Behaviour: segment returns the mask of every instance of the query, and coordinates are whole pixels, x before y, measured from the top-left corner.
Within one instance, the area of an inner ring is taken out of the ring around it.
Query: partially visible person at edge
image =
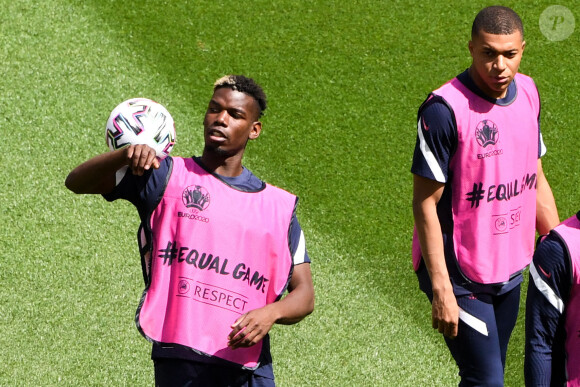
[[[275,386],[268,332],[274,324],[295,324],[312,312],[314,307],[314,290],[304,236],[295,214],[297,199],[294,195],[263,182],[241,164],[247,142],[258,138],[262,129],[260,118],[266,108],[266,97],[261,87],[245,76],[229,75],[217,81],[203,121],[205,146],[201,157],[157,159],[154,150],[146,145],[135,145],[99,155],[79,165],[67,177],[66,186],[75,193],[101,194],[109,201],[124,199],[136,206],[141,220],[138,236],[145,282],[145,290],[137,311],[136,324],[143,336],[153,343],[152,353],[156,386]],[[281,298],[287,288],[287,295]]]
[[[531,262],[536,230],[543,235],[559,223],[555,201],[543,171],[540,158],[546,152],[540,131],[540,99],[533,79],[517,72],[525,46],[523,25],[518,15],[511,8],[495,6],[485,8],[475,16],[468,46],[473,61],[469,68],[430,94],[419,109],[417,125],[418,133],[411,171],[414,175],[413,206],[415,225],[413,244],[413,262],[421,290],[426,293],[432,305],[432,327],[441,333],[459,369],[460,386],[502,386],[508,342],[517,318],[523,269]]]
[[[539,242],[534,255],[530,270],[526,304],[526,340],[524,369],[526,386],[563,386],[576,387],[580,386],[580,211],[560,224]]]

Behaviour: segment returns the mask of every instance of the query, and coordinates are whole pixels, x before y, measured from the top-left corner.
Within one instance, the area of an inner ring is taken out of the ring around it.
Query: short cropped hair
[[[523,40],[524,32],[523,24],[517,13],[510,8],[502,6],[491,6],[483,9],[478,13],[473,22],[471,34],[472,39],[479,34],[480,30],[490,34],[501,35],[509,35],[515,33],[516,31],[520,31]]]
[[[259,108],[259,116],[260,118],[267,107],[267,103],[266,96],[262,88],[251,78],[246,77],[242,75],[226,75],[217,80],[214,84],[214,91],[220,88],[227,88],[244,93],[254,98],[258,104]]]

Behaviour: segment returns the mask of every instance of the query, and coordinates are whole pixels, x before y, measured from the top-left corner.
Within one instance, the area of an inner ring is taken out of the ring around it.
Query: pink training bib
[[[292,269],[292,260],[289,247],[288,232],[296,201],[296,196],[268,184],[261,192],[242,192],[231,187],[199,166],[193,159],[174,158],[172,172],[163,197],[150,218],[150,226],[153,234],[150,268],[150,282],[145,291],[137,315],[137,324],[142,334],[152,342],[179,344],[201,353],[220,358],[254,370],[258,365],[262,342],[252,347],[232,350],[227,347],[227,338],[236,319],[243,314],[276,301],[286,289]]]
[[[531,262],[535,235],[537,167],[539,148],[539,129],[538,125],[539,101],[537,90],[531,78],[518,73],[515,78],[518,95],[507,107],[490,102],[472,92],[456,78],[432,93],[445,99],[455,116],[458,140],[457,149],[449,164],[450,185],[445,189],[451,189],[454,251],[461,271],[469,279],[478,283],[503,283]],[[413,251],[415,269],[417,269],[421,258],[420,247],[415,233]]]

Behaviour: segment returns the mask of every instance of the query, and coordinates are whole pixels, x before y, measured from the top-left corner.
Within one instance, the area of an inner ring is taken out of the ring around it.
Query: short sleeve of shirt
[[[414,174],[443,183],[446,183],[449,177],[449,164],[457,145],[457,130],[451,109],[441,97],[433,96],[422,105],[419,111],[417,125],[417,136],[411,171]]]
[[[307,252],[305,240],[303,230],[302,230],[295,213],[294,213],[291,221],[289,233],[290,247],[294,265],[305,263],[310,263],[310,259]]]
[[[153,210],[156,205],[158,200],[165,190],[166,181],[171,170],[173,160],[170,156],[162,160],[158,169],[152,169],[140,176],[134,175],[129,168],[123,177],[111,193],[103,195],[106,200],[111,201],[119,199],[126,199],[138,208],[139,212],[146,210]]]
[[[543,140],[543,137],[540,130],[539,135],[539,158],[543,157],[547,152],[547,149]]]

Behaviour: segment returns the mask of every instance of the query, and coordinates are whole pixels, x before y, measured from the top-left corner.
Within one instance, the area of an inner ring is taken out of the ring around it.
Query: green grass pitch
[[[449,386],[458,384],[457,370],[442,341],[431,328],[429,303],[417,286],[410,259],[412,221],[410,164],[416,133],[416,110],[429,92],[470,65],[467,41],[473,16],[489,3],[461,1],[448,2],[352,0],[149,1],[89,0],[3,1],[0,13],[0,132],[2,136],[0,202],[0,386],[153,386],[150,346],[134,329],[134,314],[143,286],[136,242],[137,214],[128,202],[108,203],[98,196],[74,196],[62,184],[69,170],[87,158],[105,151],[104,126],[109,113],[120,101],[141,95],[164,103],[176,121],[178,141],[173,154],[185,157],[202,152],[201,124],[213,81],[226,73],[243,73],[260,81],[269,97],[262,136],[248,147],[245,164],[260,177],[300,195],[299,218],[307,238],[317,296],[316,312],[297,326],[275,326],[272,337],[275,373],[279,386]],[[548,150],[543,167],[554,191],[562,220],[578,210],[578,117],[580,30],[561,42],[548,41],[540,32],[538,19],[550,1],[506,2],[523,17],[527,43],[521,71],[534,77],[542,95],[542,130]],[[507,355],[506,386],[523,386],[523,319],[521,313]],[[579,21],[577,2],[563,1]]]

